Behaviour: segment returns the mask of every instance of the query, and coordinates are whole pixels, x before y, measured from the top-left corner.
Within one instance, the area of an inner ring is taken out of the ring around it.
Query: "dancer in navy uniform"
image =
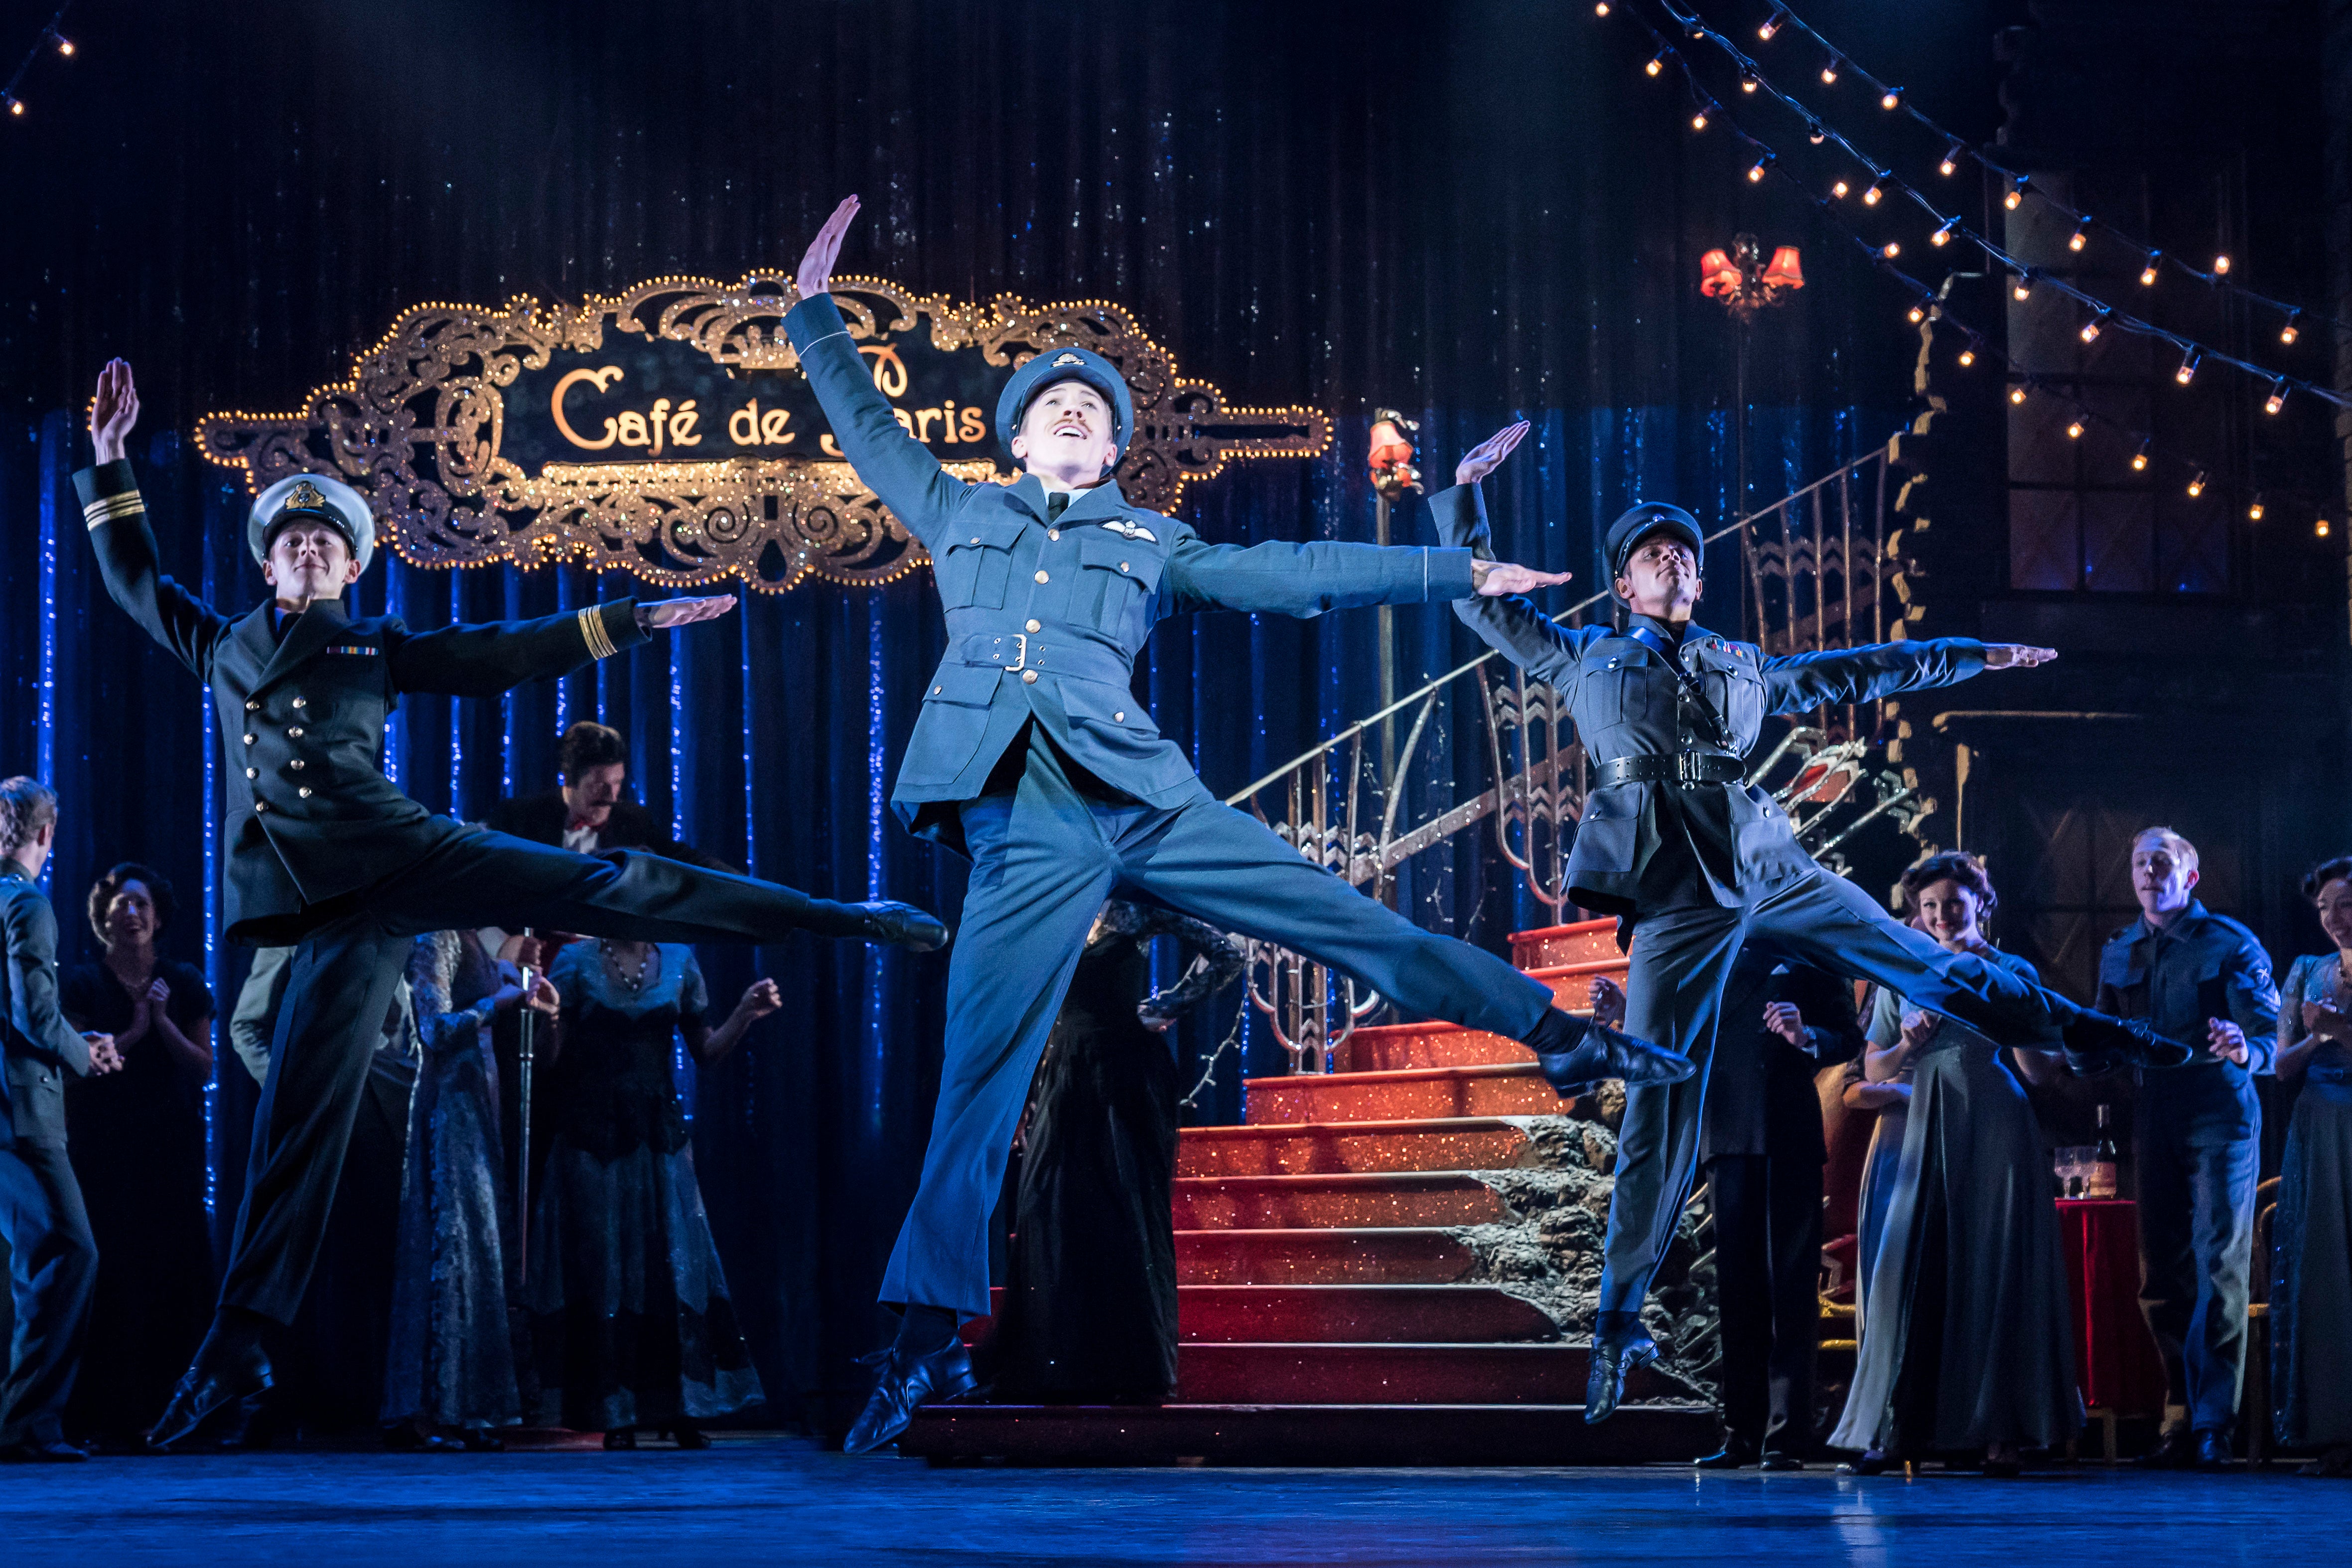
[[[151,1436],[159,1447],[184,1442],[212,1413],[271,1385],[268,1337],[293,1319],[309,1279],[377,1035],[415,934],[482,922],[667,942],[775,942],[793,930],[933,949],[947,938],[936,918],[900,903],[832,903],[776,885],[625,850],[593,858],[436,816],[401,794],[380,769],[384,721],[404,691],[483,697],[569,671],[646,640],[652,631],[709,619],[733,606],[730,597],[605,604],[539,620],[412,632],[394,617],[350,618],[341,598],[372,557],[374,522],[363,499],[332,479],[295,475],[272,485],[256,500],[247,537],[275,598],[238,618],[224,616],[159,572],[156,544],[122,447],[139,410],[130,366],[118,359],[100,376],[90,420],[99,465],[75,476],[100,566],[112,597],[141,626],[211,686],[230,766],[226,773],[227,935],[241,943],[296,946],[260,1103],[247,1185],[212,1328]]]
[[[1075,347],[1039,353],[1016,372],[999,400],[998,435],[1028,472],[1012,487],[960,482],[897,422],[826,290],[855,197],[831,216],[802,262],[787,331],[840,446],[863,479],[931,552],[950,637],[897,779],[893,805],[915,832],[967,853],[974,863],[949,987],[945,1068],[919,1189],[887,1266],[881,1298],[906,1310],[896,1344],[877,1355],[880,1381],[845,1445],[857,1452],[894,1439],[919,1403],[968,1389],[972,1373],[955,1335],[957,1319],[988,1311],[988,1223],[1031,1078],[1098,910],[1119,889],[1228,928],[1281,942],[1354,975],[1406,1009],[1529,1041],[1558,1080],[1685,1078],[1689,1065],[1551,1006],[1551,992],[1482,950],[1424,931],[1308,862],[1258,822],[1215,801],[1131,690],[1133,659],[1160,617],[1220,607],[1309,616],[1335,608],[1521,591],[1566,580],[1450,552],[1332,542],[1213,547],[1184,524],[1132,505],[1108,478],[1132,431],[1132,404],[1124,378],[1102,357]]]
[[[1621,915],[1631,944],[1626,1028],[1704,1060],[1713,1047],[1726,983],[1743,942],[1765,938],[1795,958],[1881,982],[1916,1004],[1982,1026],[2011,1044],[2047,1044],[2057,1035],[2082,1065],[2184,1062],[2189,1050],[2147,1026],[2089,1011],[1993,962],[1946,950],[1897,921],[1845,879],[1827,874],[1805,853],[1770,796],[1744,778],[1765,715],[1873,700],[1901,691],[1949,685],[1988,668],[2027,668],[2056,657],[2051,649],[1944,638],[1775,658],[1695,626],[1703,534],[1687,511],[1644,502],[1618,517],[1604,539],[1616,596],[1633,611],[1628,629],[1558,626],[1525,598],[1461,597],[1455,611],[1486,643],[1566,697],[1594,773],[1569,866],[1570,894],[1581,907]],[[1698,1162],[1705,1075],[1676,1086],[1636,1086],[1629,1091],[1609,1219],[1585,1418],[1597,1422],[1614,1411],[1627,1373],[1657,1354],[1638,1316]],[[1429,501],[1444,541],[1486,555],[1489,537],[1477,482],[1510,454],[1528,427],[1519,422],[1464,458],[1454,486]]]

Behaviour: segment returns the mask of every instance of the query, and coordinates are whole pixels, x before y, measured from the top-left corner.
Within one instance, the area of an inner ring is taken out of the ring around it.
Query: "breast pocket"
[[[1159,584],[1166,560],[1159,544],[1103,531],[1080,538],[1081,596],[1077,610],[1094,627],[1126,642],[1137,641],[1149,627],[1146,606]]]
[[[1764,710],[1764,687],[1761,678],[1743,664],[1723,670],[1707,672],[1702,679],[1702,687],[1722,720],[1734,748],[1744,751],[1752,745],[1760,730]]]
[[[1649,701],[1648,686],[1643,668],[1620,656],[1587,658],[1580,669],[1574,711],[1580,728],[1594,733],[1624,723],[1643,721],[1647,716]]]
[[[945,607],[1001,607],[1004,603],[1013,551],[1025,526],[1017,519],[998,516],[957,520],[941,552],[934,558],[935,575]]]
[[[2147,973],[2133,949],[2109,949],[2102,953],[2099,965],[2099,981],[2102,988],[2111,988],[2119,994],[2132,995],[2144,986]]]

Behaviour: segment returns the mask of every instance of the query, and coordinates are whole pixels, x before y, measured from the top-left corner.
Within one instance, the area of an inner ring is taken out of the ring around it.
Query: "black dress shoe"
[[[217,1413],[274,1386],[274,1373],[263,1343],[266,1321],[255,1314],[225,1306],[216,1315],[192,1363],[176,1386],[163,1415],[148,1436],[151,1448],[159,1451],[184,1449],[194,1433]]]
[[[2146,1469],[2189,1468],[2196,1460],[2196,1441],[2193,1434],[2182,1427],[2161,1435],[2158,1447],[2132,1461],[2136,1468]]]
[[[207,1430],[207,1442],[214,1447],[225,1452],[267,1449],[271,1445],[272,1425],[267,1415],[267,1394],[255,1394],[241,1400],[213,1421]]]
[[[27,1437],[16,1442],[0,1447],[0,1463],[79,1463],[87,1461],[89,1455],[82,1447],[61,1440],[45,1440]]]
[[[864,915],[866,939],[871,942],[901,946],[916,952],[929,952],[945,946],[950,937],[949,928],[939,918],[914,906],[892,900],[877,900],[851,905]]]
[[[2067,1060],[2077,1073],[2091,1074],[2133,1066],[2155,1068],[2183,1067],[2198,1053],[2193,1047],[2158,1034],[2147,1020],[2115,1017],[2094,1012],[2088,1012],[2063,1027],[2062,1037]]]
[[[1780,1449],[1766,1449],[1759,1460],[1759,1469],[1769,1472],[1782,1472],[1801,1471],[1806,1468],[1805,1461],[1794,1454]]]
[[[1757,1462],[1757,1451],[1753,1447],[1736,1438],[1727,1438],[1723,1447],[1716,1453],[1692,1461],[1694,1468],[1711,1470],[1737,1469]]]
[[[2195,1435],[2191,1467],[2200,1470],[2218,1470],[2231,1468],[2237,1463],[2229,1440],[2221,1432],[2214,1430],[2200,1430]]]
[[[1613,1414],[1622,1398],[1625,1376],[1657,1359],[1658,1347],[1632,1312],[1626,1315],[1633,1320],[1630,1324],[1596,1325],[1591,1346],[1584,1417],[1589,1424],[1601,1422]]]
[[[1554,1006],[1524,1041],[1538,1056],[1542,1072],[1563,1098],[1591,1092],[1603,1079],[1617,1079],[1628,1084],[1671,1083],[1686,1080],[1696,1069],[1688,1058]]]
[[[1884,1474],[1896,1462],[1885,1455],[1871,1451],[1866,1451],[1851,1460],[1840,1463],[1836,1468],[1837,1473],[1858,1476],[1873,1477]]]
[[[497,1453],[505,1451],[506,1444],[487,1427],[471,1427],[462,1431],[460,1441],[467,1451]]]
[[[699,1428],[690,1424],[677,1424],[671,1428],[671,1433],[677,1447],[682,1450],[706,1450],[711,1447],[710,1437]]]
[[[960,1342],[927,1354],[908,1354],[893,1346],[860,1359],[864,1363],[878,1367],[877,1383],[866,1405],[845,1440],[843,1451],[849,1454],[866,1453],[897,1439],[910,1422],[914,1409],[927,1403],[955,1397],[974,1386],[975,1381],[967,1350]]]

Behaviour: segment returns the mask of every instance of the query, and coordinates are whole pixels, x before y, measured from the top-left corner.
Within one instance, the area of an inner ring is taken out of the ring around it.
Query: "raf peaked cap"
[[[1703,556],[1704,534],[1696,520],[1687,511],[1672,504],[1643,502],[1626,510],[1610,525],[1605,537],[1605,549],[1612,577],[1622,575],[1635,547],[1654,533],[1667,532],[1688,545],[1696,555]]]
[[[308,517],[324,521],[343,535],[362,573],[371,563],[375,539],[375,524],[369,504],[354,489],[338,479],[320,475],[293,475],[273,483],[259,495],[251,510],[247,528],[249,548],[257,563],[266,563],[270,542],[279,528]]]
[[[995,416],[999,436],[1008,451],[1032,401],[1049,386],[1066,380],[1079,380],[1102,394],[1113,412],[1116,454],[1123,455],[1130,440],[1134,419],[1131,395],[1124,377],[1111,363],[1100,355],[1080,347],[1049,349],[1032,357],[1013,374],[1000,396]]]

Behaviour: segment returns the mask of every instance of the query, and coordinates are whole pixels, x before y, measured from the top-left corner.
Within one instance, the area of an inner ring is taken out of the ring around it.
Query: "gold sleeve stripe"
[[[578,619],[583,638],[593,658],[600,660],[614,656],[618,650],[603,624],[599,609],[593,606],[579,611]]]
[[[133,489],[91,502],[83,511],[89,528],[93,529],[121,517],[143,510],[143,501],[139,492]]]

